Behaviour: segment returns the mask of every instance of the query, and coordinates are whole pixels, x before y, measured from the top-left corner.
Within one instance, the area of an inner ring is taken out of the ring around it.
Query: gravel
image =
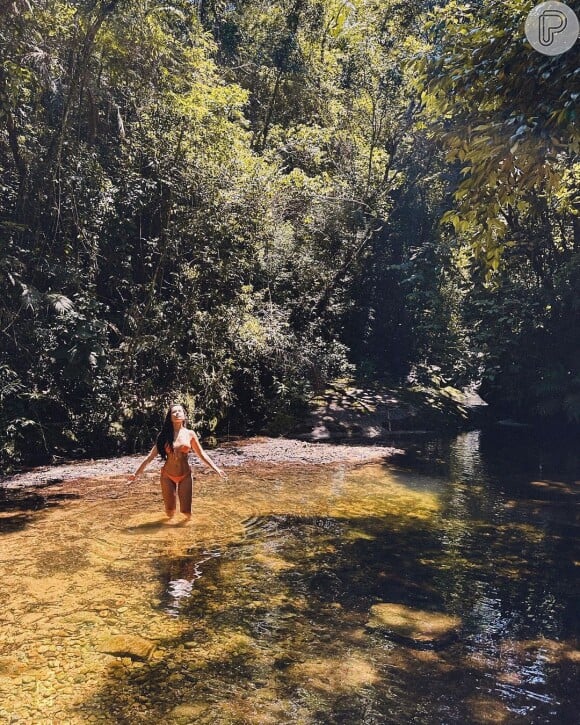
[[[305,442],[291,439],[259,437],[228,442],[208,453],[217,465],[226,469],[234,467],[255,464],[321,464],[350,462],[355,463],[390,457],[400,450],[393,447],[378,445],[358,445]],[[34,468],[28,471],[0,479],[0,486],[8,488],[23,488],[48,485],[74,479],[116,476],[133,473],[145,457],[144,454],[113,458],[84,460]],[[150,464],[147,471],[152,472],[161,468],[162,462],[158,459]],[[194,455],[189,460],[196,467],[203,466]]]

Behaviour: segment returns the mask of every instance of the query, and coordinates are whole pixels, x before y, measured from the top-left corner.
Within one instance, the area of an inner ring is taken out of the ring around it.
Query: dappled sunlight
[[[580,659],[565,581],[576,560],[560,556],[566,529],[550,530],[551,505],[532,514],[521,498],[492,499],[487,484],[415,474],[377,464],[335,466],[249,467],[230,472],[228,481],[199,475],[194,484],[194,514],[191,520],[164,517],[156,477],[150,474],[130,488],[121,477],[73,480],[43,489],[40,499],[17,495],[0,523],[2,551],[0,686],[4,697],[0,710],[33,720],[44,717],[81,722],[256,723],[311,722],[319,712],[332,712],[340,722],[361,722],[369,712],[403,721],[433,715],[447,722],[505,722],[522,712],[549,713],[555,706],[566,712],[561,695]],[[12,526],[12,516],[23,517],[19,527]]]

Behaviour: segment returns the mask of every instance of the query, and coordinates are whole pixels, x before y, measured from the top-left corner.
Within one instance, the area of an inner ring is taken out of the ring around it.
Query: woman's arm
[[[203,449],[194,431],[191,431],[191,442],[190,442],[193,452],[197,455],[200,460],[211,468],[220,476],[225,478],[226,476],[224,472],[213,462],[209,456]]]
[[[131,480],[135,480],[145,469],[149,464],[158,454],[157,445],[154,445],[147,457],[141,464],[135,473],[130,475],[129,478]]]

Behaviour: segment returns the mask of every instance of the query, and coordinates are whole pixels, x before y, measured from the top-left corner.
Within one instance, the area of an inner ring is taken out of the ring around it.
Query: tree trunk
[[[268,106],[263,128],[261,132],[261,142],[258,137],[256,141],[255,148],[258,152],[262,151],[265,145],[272,119],[273,111],[279,88],[281,80],[283,76],[283,70],[279,68]]]
[[[98,15],[88,27],[81,50],[73,64],[70,84],[58,131],[54,134],[43,165],[46,171],[54,164],[53,178],[57,179],[61,163],[63,145],[73,101],[77,93],[85,84],[88,71],[88,61],[93,48],[96,36],[107,16],[113,12],[118,4],[118,0],[112,0],[106,5],[102,6]],[[43,183],[42,174],[39,174],[39,183]]]
[[[9,108],[8,99],[6,91],[6,77],[3,69],[0,65],[0,114],[4,116],[8,137],[8,142],[14,163],[18,176],[18,192],[16,208],[16,222],[21,221],[27,195],[27,188],[29,175],[29,171],[20,149],[20,145],[18,139],[18,135],[11,109]]]
[[[338,286],[343,280],[350,267],[355,261],[374,236],[382,227],[377,227],[372,222],[367,224],[362,240],[357,246],[350,250],[340,267],[335,272],[325,287],[324,291],[312,309],[310,315],[312,319],[319,318],[326,310],[333,294]]]

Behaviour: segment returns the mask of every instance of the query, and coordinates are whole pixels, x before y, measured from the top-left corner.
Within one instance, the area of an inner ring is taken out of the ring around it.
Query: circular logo
[[[525,24],[525,31],[527,38],[534,49],[543,54],[551,56],[562,54],[573,47],[579,35],[580,24],[574,11],[564,3],[553,1],[542,3],[532,9],[527,17]]]

